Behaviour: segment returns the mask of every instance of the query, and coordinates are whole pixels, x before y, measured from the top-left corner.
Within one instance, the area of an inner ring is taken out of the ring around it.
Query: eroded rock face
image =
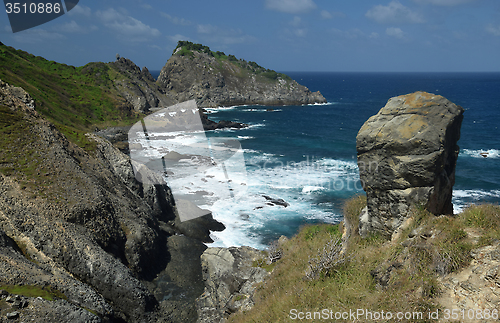
[[[121,76],[113,79],[115,87],[126,100],[133,106],[136,111],[147,112],[150,110],[148,109],[166,107],[175,104],[174,100],[163,93],[155,82],[148,69],[145,66],[142,70],[130,60],[122,57],[115,62],[110,63],[109,65],[121,73]]]
[[[198,323],[213,323],[224,322],[230,314],[242,310],[247,310],[254,306],[253,296],[256,288],[256,284],[261,282],[268,276],[268,272],[264,269],[253,265],[253,262],[263,258],[261,251],[248,247],[230,248],[209,248],[201,255],[203,274],[203,279],[205,282],[205,292],[197,299]]]
[[[453,185],[455,180],[455,167],[459,149],[457,142],[460,137],[460,130],[464,109],[441,96],[423,92],[417,92],[392,98],[378,113],[367,120],[358,133],[357,139],[358,164],[360,171],[360,178],[367,195],[367,208],[360,218],[360,233],[365,234],[371,231],[378,231],[389,237],[398,228],[408,213],[412,205],[424,205],[432,214],[453,214],[453,206],[451,202]]]
[[[172,279],[171,285],[178,291],[178,299],[168,299],[157,293],[158,285],[169,277],[182,277],[187,271],[181,266],[174,266],[184,250],[191,250],[190,255],[182,258],[185,266],[201,276],[201,265],[199,257],[204,250],[202,242],[209,238],[209,230],[223,230],[224,226],[209,215],[192,221],[180,222],[169,187],[162,184],[149,185],[138,182],[134,176],[131,160],[106,140],[95,135],[87,135],[96,148],[87,152],[68,141],[55,127],[40,116],[33,107],[31,97],[21,88],[10,86],[0,80],[0,159],[2,163],[0,167],[0,285],[21,285],[50,287],[62,293],[67,298],[54,303],[42,302],[29,298],[29,307],[18,309],[22,320],[41,322],[191,322],[196,320],[187,313],[175,313],[177,320],[170,320],[170,308],[190,308],[195,313],[194,300],[204,289],[200,278],[189,285],[190,280]],[[184,291],[193,291],[189,296]]]
[[[314,92],[292,80],[279,78],[273,81],[262,76],[250,74],[244,69],[227,61],[219,62],[208,54],[195,51],[192,57],[184,57],[174,53],[162,69],[157,83],[164,92],[178,102],[194,99],[199,107],[207,108],[236,105],[288,105],[325,103],[326,99],[318,92]]]

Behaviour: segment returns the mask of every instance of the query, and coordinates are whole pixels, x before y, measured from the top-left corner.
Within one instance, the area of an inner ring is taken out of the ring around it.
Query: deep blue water
[[[247,106],[210,110],[210,117],[215,120],[233,120],[253,125],[247,129],[210,132],[208,136],[222,136],[238,138],[245,152],[249,190],[248,198],[233,205],[224,204],[217,210],[213,210],[214,216],[224,222],[229,229],[215,237],[219,245],[249,245],[260,247],[283,234],[291,237],[304,223],[328,222],[335,223],[341,220],[341,207],[346,198],[361,193],[356,164],[356,135],[363,123],[382,108],[391,97],[418,91],[425,91],[443,96],[466,109],[459,143],[461,150],[457,164],[454,203],[457,212],[471,202],[489,202],[498,203],[500,199],[500,129],[500,73],[320,73],[288,72],[287,74],[313,91],[320,91],[328,101],[327,105],[273,107]],[[283,199],[291,205],[287,208],[265,205],[262,195]],[[480,155],[486,151],[487,159]]]

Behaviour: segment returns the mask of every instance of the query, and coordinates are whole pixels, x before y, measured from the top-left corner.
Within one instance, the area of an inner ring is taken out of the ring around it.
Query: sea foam
[[[494,149],[482,150],[478,150],[464,149],[460,152],[464,155],[469,157],[480,158],[491,158],[495,159],[500,157],[500,150]]]

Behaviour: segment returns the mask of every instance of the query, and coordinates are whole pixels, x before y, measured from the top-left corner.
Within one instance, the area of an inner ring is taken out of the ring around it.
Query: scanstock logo
[[[5,7],[7,12],[11,27],[14,33],[35,27],[43,24],[59,17],[70,11],[78,4],[79,0],[47,1],[18,1],[4,0]]]
[[[240,142],[236,139],[232,138],[221,137],[216,133],[209,137],[205,133],[196,102],[191,100],[165,108],[148,115],[131,127],[128,134],[130,155],[136,179],[146,185],[159,185],[166,184],[170,187],[178,214],[181,221],[185,221],[200,217],[211,213],[209,209],[215,203],[232,204],[245,197],[247,186],[246,166]]]

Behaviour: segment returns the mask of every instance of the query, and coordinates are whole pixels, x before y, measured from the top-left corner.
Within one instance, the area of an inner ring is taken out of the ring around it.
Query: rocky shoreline
[[[111,80],[121,96],[132,106],[135,111],[147,113],[152,110],[195,99],[198,108],[216,108],[222,106],[251,105],[277,106],[327,103],[321,92],[312,92],[306,87],[298,83],[285,75],[277,74],[275,78],[269,78],[249,67],[244,60],[232,61],[226,59],[218,59],[208,52],[198,51],[190,51],[191,56],[182,56],[182,47],[179,47],[167,61],[156,82],[146,68],[141,69],[130,60],[122,57],[107,65],[117,72]]]
[[[23,286],[31,289],[38,288],[35,295],[45,288],[51,291],[56,302],[30,297],[26,306],[19,306],[5,299],[0,301],[0,317],[5,318],[8,313],[17,312],[21,319],[36,318],[36,322],[153,322],[162,321],[187,322],[196,320],[195,300],[204,290],[200,258],[206,247],[204,242],[210,242],[209,232],[224,230],[224,225],[214,220],[210,215],[185,222],[180,221],[168,185],[148,185],[137,182],[133,173],[131,160],[105,139],[89,133],[88,138],[96,144],[96,151],[87,152],[71,143],[33,109],[29,95],[23,90],[1,82],[0,87],[2,117],[9,115],[19,141],[10,151],[11,156],[24,156],[26,150],[32,151],[31,159],[24,162],[35,166],[36,171],[14,167],[10,175],[0,174],[0,286]]]

